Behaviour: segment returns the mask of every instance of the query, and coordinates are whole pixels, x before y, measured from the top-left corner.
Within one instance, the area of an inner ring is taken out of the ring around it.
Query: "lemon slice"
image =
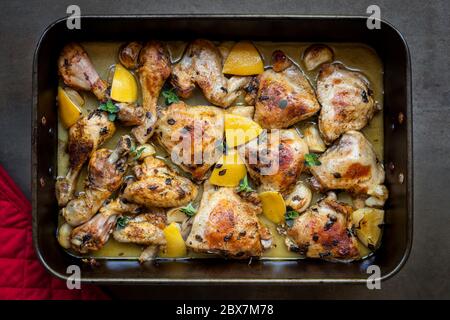
[[[259,194],[260,199],[262,204],[262,210],[264,215],[271,221],[277,224],[282,223],[285,219],[286,208],[284,199],[280,193],[275,191],[266,191]]]
[[[70,89],[63,89],[62,87],[58,87],[58,109],[60,118],[65,128],[68,128],[75,124],[82,114],[81,110],[79,106],[83,105],[84,101],[80,95],[74,90]]]
[[[227,145],[231,148],[244,144],[252,140],[260,135],[263,130],[257,123],[250,119],[244,116],[233,114],[225,114],[224,127],[225,125],[225,134]]]
[[[356,228],[356,234],[358,238],[364,245],[370,249],[374,249],[378,247],[381,239],[382,230],[382,226],[384,218],[384,211],[379,209],[369,208],[363,208],[357,210],[352,213],[352,222]]]
[[[246,41],[242,41],[235,44],[231,50],[224,64],[223,71],[224,74],[230,74],[244,76],[259,74],[263,73],[264,67],[262,59],[259,53],[255,47],[251,42]]]
[[[211,184],[219,186],[228,187],[236,187],[245,176],[246,174],[246,169],[245,165],[240,158],[238,154],[235,150],[230,150],[227,154],[222,156],[222,157],[215,166],[213,171],[209,180]]]
[[[166,247],[164,251],[160,256],[162,257],[171,258],[183,257],[187,254],[186,250],[186,246],[184,241],[181,235],[181,233],[175,222],[171,222],[168,226],[164,228],[163,232],[165,236],[166,240]]]
[[[123,102],[131,103],[137,101],[138,92],[137,83],[135,78],[132,73],[119,64],[116,64],[113,78],[112,82],[111,93],[111,98],[116,101]]]

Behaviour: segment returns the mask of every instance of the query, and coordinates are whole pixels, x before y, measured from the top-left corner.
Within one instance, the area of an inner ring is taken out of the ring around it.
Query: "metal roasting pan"
[[[368,276],[366,270],[369,265],[376,264],[381,268],[382,279],[386,279],[399,271],[405,263],[411,250],[413,221],[413,196],[411,74],[409,50],[403,36],[389,22],[381,21],[381,29],[369,30],[366,26],[366,17],[349,16],[263,15],[121,15],[117,16],[82,16],[80,30],[69,30],[66,26],[66,19],[60,19],[49,26],[41,37],[34,54],[32,100],[32,183],[33,223],[33,242],[40,261],[55,276],[66,280],[69,275],[66,271],[69,265],[76,264],[80,266],[83,281],[92,283],[115,284],[123,283],[156,284],[219,284],[242,283],[255,284],[350,283],[365,282]],[[374,256],[362,261],[350,263],[334,263],[312,260],[266,261],[237,261],[218,259],[209,259],[178,261],[165,261],[141,264],[133,260],[99,260],[99,266],[92,267],[69,255],[59,246],[55,234],[57,226],[58,208],[54,191],[57,163],[57,116],[55,101],[58,80],[56,60],[62,47],[69,41],[121,41],[157,39],[162,40],[191,40],[197,38],[205,38],[213,40],[234,40],[247,39],[259,41],[334,42],[357,42],[367,44],[376,50],[384,66],[384,162],[386,170],[386,184],[390,192],[390,197],[386,205],[386,224],[383,236],[383,244]],[[400,112],[404,117],[403,123],[398,122]]]

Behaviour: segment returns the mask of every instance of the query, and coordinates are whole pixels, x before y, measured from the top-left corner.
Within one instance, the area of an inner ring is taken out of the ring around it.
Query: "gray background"
[[[161,288],[141,287],[111,287],[107,288],[115,297],[132,298],[261,298],[408,298],[450,298],[450,190],[449,186],[450,152],[450,93],[449,84],[450,46],[449,1],[431,1],[427,3],[421,0],[389,1],[374,0],[366,1],[267,1],[225,1],[142,1],[132,0],[102,1],[82,0],[14,1],[8,2],[1,0],[2,16],[0,23],[0,162],[18,184],[28,198],[30,198],[31,136],[31,108],[32,56],[40,35],[49,24],[58,18],[63,17],[69,4],[80,5],[83,14],[206,13],[238,13],[299,14],[364,15],[368,5],[375,4],[380,6],[383,18],[395,25],[405,37],[410,48],[412,62],[414,132],[414,186],[415,192],[414,241],[411,255],[403,270],[391,279],[382,283],[382,290],[369,291],[365,286],[337,285],[333,286],[263,287],[218,287],[214,297],[202,287],[187,287],[175,288],[171,286]]]

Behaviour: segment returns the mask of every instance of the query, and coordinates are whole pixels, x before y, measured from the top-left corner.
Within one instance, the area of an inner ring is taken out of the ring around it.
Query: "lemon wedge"
[[[263,130],[257,123],[247,117],[235,114],[225,114],[224,127],[225,125],[225,134],[227,145],[231,148],[244,144],[252,140],[260,135]]]
[[[62,87],[58,87],[58,109],[60,118],[65,128],[71,127],[80,118],[82,114],[81,110],[79,106],[83,105],[84,101],[80,95],[74,90],[68,88],[64,90]]]
[[[164,228],[163,232],[165,236],[166,240],[166,246],[164,252],[160,255],[161,257],[172,258],[182,257],[186,256],[187,252],[186,250],[186,246],[176,222],[171,222],[168,226]]]
[[[358,238],[362,244],[370,249],[376,249],[380,243],[382,232],[382,227],[384,219],[384,211],[379,209],[371,208],[364,208],[356,210],[352,214],[352,222],[356,228],[356,234]]]
[[[262,210],[264,215],[271,221],[277,224],[282,223],[285,219],[286,208],[284,199],[280,193],[275,191],[266,191],[259,194],[260,199],[262,204]]]
[[[209,180],[210,183],[218,186],[229,187],[234,187],[238,186],[240,181],[245,177],[246,173],[246,167],[235,150],[230,150],[227,154],[222,156],[222,157],[215,166],[213,171]]]
[[[138,89],[136,80],[132,73],[125,68],[121,64],[116,64],[111,88],[111,98],[116,101],[123,102],[131,103],[137,100],[138,93]]]
[[[223,71],[224,74],[228,74],[244,76],[259,74],[263,73],[264,67],[262,59],[259,53],[255,47],[251,42],[247,41],[242,41],[235,44],[231,50],[224,64]]]

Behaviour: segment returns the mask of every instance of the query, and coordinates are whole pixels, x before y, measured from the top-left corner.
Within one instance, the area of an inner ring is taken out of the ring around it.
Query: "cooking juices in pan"
[[[357,43],[326,43],[334,52],[334,61],[343,63],[347,68],[361,72],[370,83],[370,87],[373,91],[373,98],[382,108],[383,102],[383,66],[380,59],[372,48],[366,45]],[[312,43],[304,43],[288,42],[284,43],[266,42],[253,42],[262,57],[265,65],[269,67],[271,54],[276,50],[281,50],[295,63],[301,67],[311,84],[315,86],[319,68],[308,72],[302,63],[302,56],[305,50]],[[86,42],[81,44],[85,49],[102,79],[109,79],[111,72],[111,68],[116,64],[119,48],[124,43],[108,42]],[[105,246],[100,250],[88,253],[82,257],[133,259],[138,259],[142,251],[142,247],[134,244],[116,242],[111,235]],[[299,254],[289,251],[284,241],[284,236],[279,235],[275,224],[262,215],[258,216],[262,222],[271,231],[273,244],[271,249],[264,251],[262,259],[300,259]],[[377,112],[369,123],[362,131],[366,137],[372,144],[379,159],[383,161],[383,112]],[[60,121],[58,125],[58,176],[66,176],[68,165],[68,155],[65,150],[67,144],[68,132]],[[187,43],[174,41],[167,43],[172,64],[182,58]],[[116,122],[117,129],[113,137],[106,141],[102,147],[110,149],[114,149],[120,137],[130,132],[130,127],[122,127]],[[192,97],[183,101],[192,106],[201,105],[212,105],[204,97],[201,91],[197,87]],[[83,108],[88,112],[98,108],[99,102],[91,93],[80,92],[85,101]],[[156,148],[156,157],[170,159],[170,155],[161,147],[155,139],[151,139],[151,144]],[[87,170],[86,165],[79,177],[76,191],[82,191]],[[352,205],[352,198],[347,192],[338,192],[338,200]],[[293,125],[301,131],[307,123],[317,122],[317,115]],[[211,257],[208,255],[195,253],[188,250],[186,258],[194,258]],[[313,191],[311,206],[324,195]],[[246,105],[244,99],[240,96],[233,105]],[[235,42],[216,43],[221,46],[231,48]],[[199,204],[202,193],[202,187],[194,203]],[[174,169],[180,174],[184,174],[182,170],[173,165]],[[164,98],[160,97],[159,105],[164,105]],[[307,175],[303,174],[300,179],[306,181]],[[72,255],[80,256],[76,252],[69,250]],[[61,216],[59,224],[63,223]],[[128,174],[132,174],[131,169]]]

